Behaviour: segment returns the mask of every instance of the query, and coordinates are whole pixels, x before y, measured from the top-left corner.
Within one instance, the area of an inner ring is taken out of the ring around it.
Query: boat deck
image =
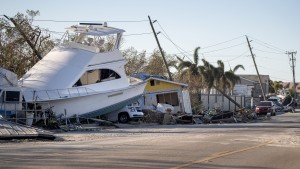
[[[21,139],[43,139],[54,140],[55,138],[55,137],[51,132],[28,126],[19,124],[5,120],[6,119],[0,119],[0,140],[4,140]]]

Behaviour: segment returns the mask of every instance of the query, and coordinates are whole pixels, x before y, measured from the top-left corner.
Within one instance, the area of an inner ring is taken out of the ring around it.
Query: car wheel
[[[121,112],[118,116],[118,119],[119,123],[127,123],[129,121],[129,117],[128,113],[124,113],[126,112],[122,113]]]

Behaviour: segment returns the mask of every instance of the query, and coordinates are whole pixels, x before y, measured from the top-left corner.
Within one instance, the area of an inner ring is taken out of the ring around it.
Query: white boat
[[[88,23],[81,23],[81,24],[69,27],[63,37],[60,43],[27,72],[19,81],[19,85],[22,89],[25,101],[33,103],[38,103],[44,108],[51,106],[53,111],[57,116],[66,112],[66,117],[70,117],[77,115],[84,117],[95,117],[121,108],[137,100],[143,93],[146,83],[137,79],[127,77],[124,68],[126,61],[119,50],[121,38],[124,30],[111,27],[108,27],[106,23],[102,24]]]

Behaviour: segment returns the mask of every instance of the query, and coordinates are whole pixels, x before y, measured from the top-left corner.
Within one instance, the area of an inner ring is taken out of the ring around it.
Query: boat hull
[[[146,83],[139,83],[141,84],[134,85],[124,89],[98,93],[77,97],[66,98],[64,99],[52,100],[44,101],[44,105],[43,103],[41,107],[45,108],[49,107],[49,104],[52,108],[53,113],[54,112],[56,116],[63,116],[68,118],[76,116],[84,117],[88,118],[91,117],[95,117],[117,110],[129,104],[138,100],[143,93]]]

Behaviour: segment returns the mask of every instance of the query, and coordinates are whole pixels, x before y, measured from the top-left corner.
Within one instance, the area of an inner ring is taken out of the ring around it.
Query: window
[[[154,80],[150,80],[150,86],[155,86],[155,82],[154,84],[155,81]]]
[[[6,94],[5,101],[10,102],[19,102],[20,94],[20,92],[18,91],[6,91]]]
[[[155,97],[157,97],[157,102],[160,103],[169,104],[173,106],[179,106],[178,93],[176,92],[172,92],[174,93],[169,93],[159,94]]]
[[[85,72],[80,78],[73,86],[74,87],[81,86],[98,83],[102,82],[107,81],[113,80],[121,78],[115,71],[108,69],[97,69],[93,70],[90,70]]]

